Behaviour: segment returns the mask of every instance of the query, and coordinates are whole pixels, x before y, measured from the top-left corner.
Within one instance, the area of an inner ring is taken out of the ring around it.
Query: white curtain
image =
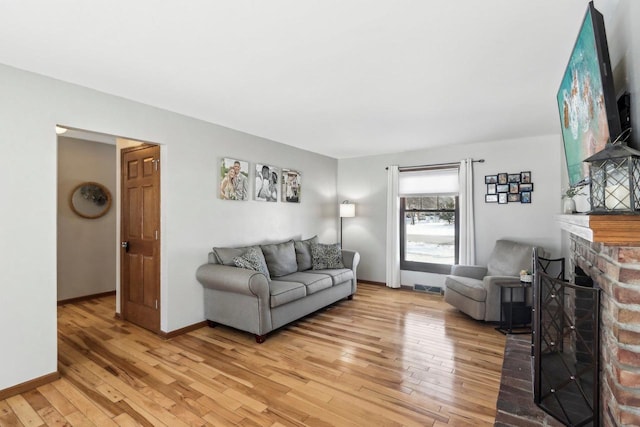
[[[473,160],[469,158],[461,161],[459,172],[459,212],[460,216],[459,233],[459,264],[470,265],[475,264],[475,232],[474,215],[473,192]]]
[[[388,167],[387,186],[387,218],[386,261],[386,286],[392,288],[401,288],[400,278],[399,215],[399,197],[398,192],[399,170],[398,165],[393,165]]]

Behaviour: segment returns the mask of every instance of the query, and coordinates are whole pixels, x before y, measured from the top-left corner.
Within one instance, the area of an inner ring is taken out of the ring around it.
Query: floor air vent
[[[435,294],[442,294],[442,288],[438,286],[431,286],[418,284],[414,284],[414,290],[417,291]]]

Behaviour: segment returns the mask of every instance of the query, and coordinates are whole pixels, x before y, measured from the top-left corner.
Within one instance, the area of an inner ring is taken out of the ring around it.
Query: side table
[[[514,279],[495,283],[500,287],[500,322],[496,330],[504,334],[529,334],[532,332],[531,325],[531,305],[527,303],[527,289],[531,287],[533,283],[527,282],[522,282],[518,279]],[[522,301],[514,301],[514,290],[518,289],[522,290]]]

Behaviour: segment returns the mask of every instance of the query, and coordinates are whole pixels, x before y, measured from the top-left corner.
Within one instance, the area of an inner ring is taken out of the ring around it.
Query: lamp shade
[[[348,217],[355,217],[355,204],[353,203],[348,202],[344,202],[339,205],[340,207],[340,211],[339,213],[341,218]]]

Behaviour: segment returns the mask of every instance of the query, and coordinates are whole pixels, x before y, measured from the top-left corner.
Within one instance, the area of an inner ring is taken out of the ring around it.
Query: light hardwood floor
[[[378,285],[361,284],[353,301],[344,300],[268,335],[265,344],[256,344],[253,335],[224,327],[204,328],[167,340],[114,318],[115,300],[113,296],[58,307],[59,365],[62,379],[0,402],[0,426],[64,426],[196,425],[291,426],[412,426],[493,425],[505,340],[492,326],[474,321],[444,303],[440,296],[402,290],[391,290]]]

